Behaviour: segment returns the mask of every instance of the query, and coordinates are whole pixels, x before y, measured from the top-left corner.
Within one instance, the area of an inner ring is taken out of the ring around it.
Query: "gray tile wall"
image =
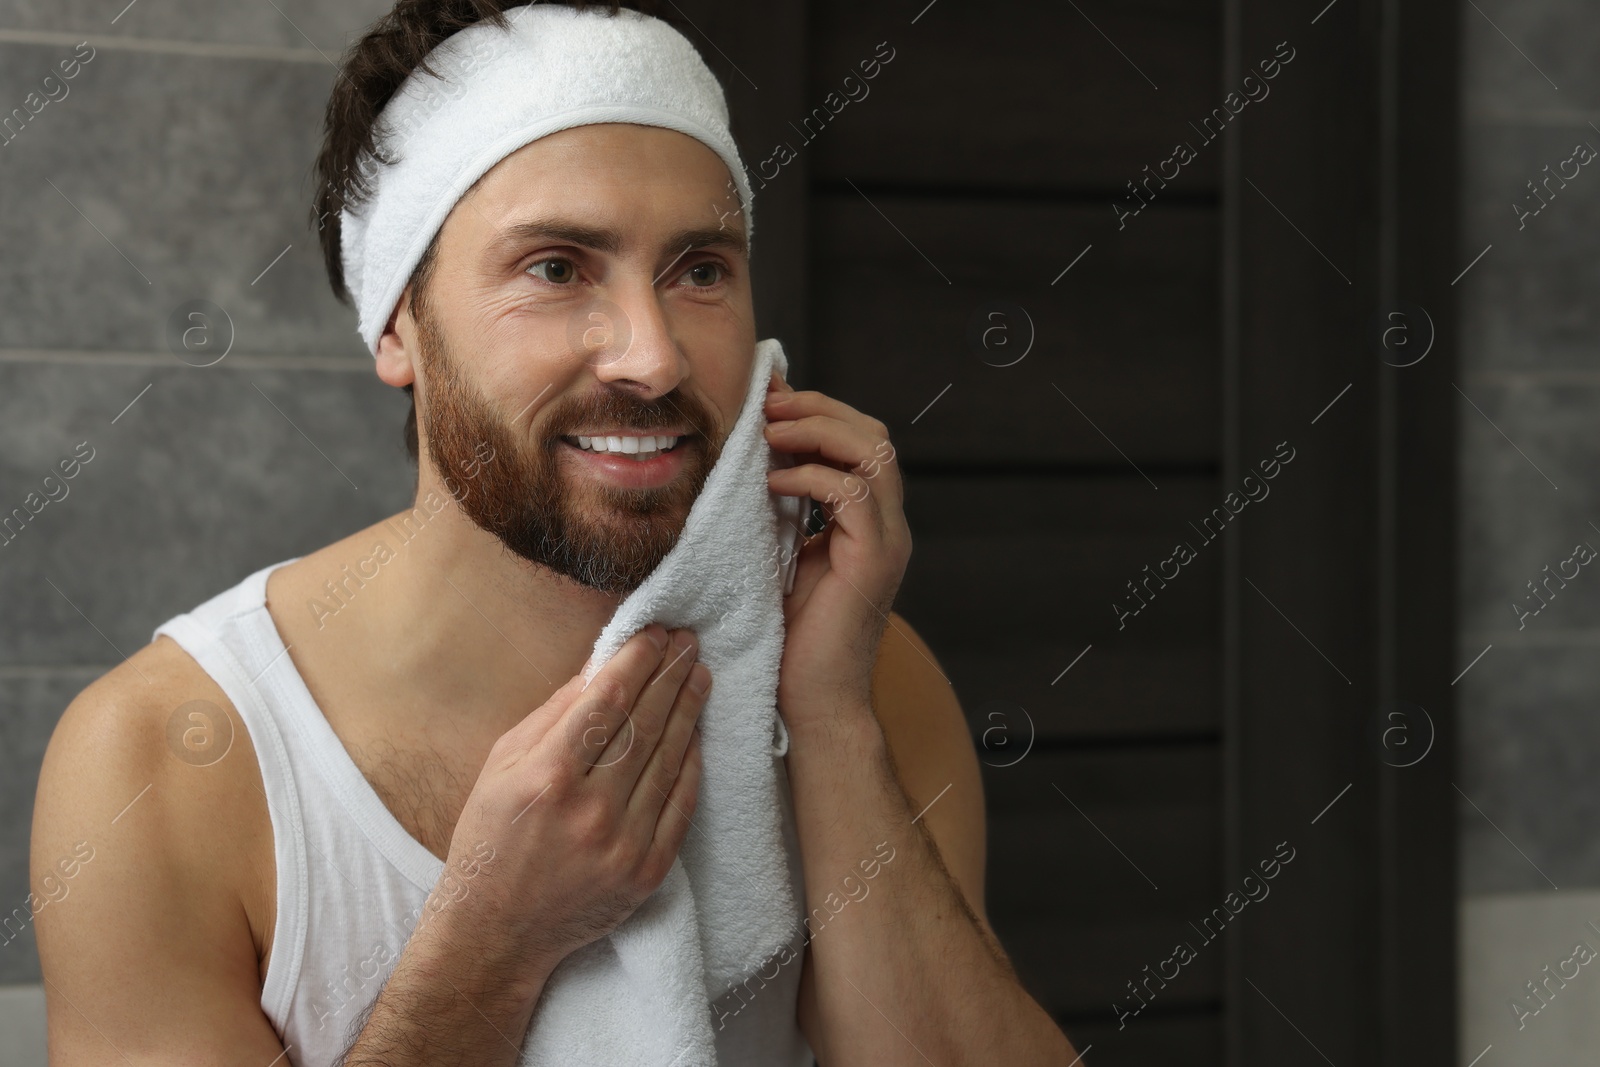
[[[1465,6],[1462,264],[1489,248],[1459,283],[1464,339],[1458,408],[1461,432],[1460,669],[1492,645],[1458,683],[1461,717],[1459,802],[1463,894],[1600,887],[1600,612],[1600,560],[1582,567],[1565,588],[1552,579],[1546,607],[1530,597],[1527,583],[1560,568],[1582,541],[1600,550],[1600,160],[1563,164],[1580,144],[1600,148],[1600,4],[1593,0],[1537,0]],[[1539,214],[1520,220],[1512,205],[1539,206],[1527,183],[1577,169],[1564,188],[1554,179]],[[1521,619],[1512,604],[1541,610]]]
[[[376,380],[349,311],[329,294],[309,216],[312,163],[335,59],[348,40],[389,7],[387,0],[250,0],[237,4],[155,0],[9,0],[0,7],[0,515],[8,517],[81,442],[94,457],[0,549],[0,915],[25,907],[33,794],[44,747],[63,708],[89,682],[148,641],[152,628],[271,562],[302,554],[407,505],[413,476],[401,442],[406,397]],[[228,354],[213,366],[194,354],[180,360],[169,343],[173,310],[201,298],[224,310],[210,338]],[[39,981],[31,927],[0,949],[0,984]],[[87,39],[94,54],[64,83],[58,67]]]

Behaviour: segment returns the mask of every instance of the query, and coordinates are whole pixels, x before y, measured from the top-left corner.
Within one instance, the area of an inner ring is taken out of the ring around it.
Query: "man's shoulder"
[[[880,718],[932,712],[948,720],[956,718],[964,719],[954,688],[930,646],[903,616],[891,610],[880,644],[872,678],[872,697]],[[936,707],[928,707],[930,698]]]
[[[906,787],[913,790],[948,772],[952,766],[965,770],[976,768],[975,750],[966,718],[953,685],[927,642],[902,616],[891,611],[872,677],[872,705]]]
[[[272,1030],[259,1011],[263,966],[275,917],[271,827],[250,740],[218,685],[171,639],[163,635],[87,686],[71,701],[55,727],[41,767],[30,842],[30,909],[47,988],[52,1057],[76,1063],[99,1062],[103,1031],[122,1034],[134,1047],[177,1049],[203,1042],[269,1050]],[[226,747],[206,747],[206,736],[226,736]]]
[[[161,765],[155,758],[164,746],[155,743],[157,719],[173,700],[204,686],[210,677],[170,637],[159,636],[92,681],[72,699],[55,728],[49,751],[63,745],[74,749],[76,754],[108,758],[118,765],[153,772]]]
[[[57,725],[51,741],[51,749],[59,743],[127,769],[158,775],[168,766],[164,758],[176,755],[168,744],[167,727],[183,717],[172,714],[186,705],[203,700],[232,715],[232,705],[215,680],[173,639],[164,633],[91,682],[72,699]]]
[[[117,851],[142,853],[152,875],[179,870],[212,888],[239,887],[250,874],[249,850],[259,846],[264,812],[260,775],[248,733],[222,688],[172,638],[162,635],[89,684],[68,704],[53,732],[40,770],[32,851],[35,865],[51,863],[52,854],[82,839],[117,846]]]
[[[896,772],[912,806],[927,816],[922,821],[933,837],[943,860],[977,916],[984,917],[985,811],[980,766],[970,729],[953,684],[927,642],[903,617],[891,611],[873,674],[872,701]]]

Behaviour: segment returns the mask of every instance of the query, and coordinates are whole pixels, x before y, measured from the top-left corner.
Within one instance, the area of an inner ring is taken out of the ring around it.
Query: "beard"
[[[531,438],[498,415],[487,397],[463,377],[423,299],[413,306],[419,341],[419,363],[426,392],[419,417],[427,439],[423,451],[464,513],[517,556],[592,589],[611,594],[629,594],[654,571],[678,540],[691,507],[720,454],[723,437],[714,412],[676,389],[649,402],[609,385],[603,392],[551,402],[539,437]],[[684,468],[665,486],[642,488],[617,487],[587,474],[560,453],[570,448],[560,438],[583,426],[627,426],[646,431],[686,425],[689,430],[676,447],[684,450]]]

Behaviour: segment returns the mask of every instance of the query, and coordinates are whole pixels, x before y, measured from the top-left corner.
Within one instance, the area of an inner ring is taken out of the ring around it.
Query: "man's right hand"
[[[655,622],[626,642],[585,687],[581,672],[495,743],[461,812],[447,858],[447,869],[482,865],[462,896],[439,910],[451,938],[467,937],[483,952],[505,961],[507,982],[536,999],[551,970],[568,954],[612,932],[664,881],[687,835],[698,798],[701,770],[698,720],[712,681],[708,669],[697,661],[698,644],[690,630],[671,631]],[[492,849],[492,863],[484,862],[483,844]]]

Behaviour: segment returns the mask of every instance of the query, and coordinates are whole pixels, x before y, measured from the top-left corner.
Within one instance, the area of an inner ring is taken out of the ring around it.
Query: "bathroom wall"
[[[1578,944],[1600,952],[1600,608],[1600,568],[1582,562],[1600,543],[1600,364],[1595,357],[1600,334],[1600,166],[1582,162],[1600,146],[1600,2],[1533,0],[1525,3],[1484,2],[1464,11],[1462,262],[1484,253],[1459,281],[1463,345],[1459,403],[1461,513],[1459,663],[1468,670],[1459,680],[1460,972],[1462,1063],[1562,1065],[1591,1059],[1600,1030],[1600,970],[1582,963]],[[1536,1000],[1528,982],[1546,982]]]
[[[48,501],[24,524],[0,530],[0,921],[0,986],[37,983],[40,976],[29,912],[28,840],[38,768],[52,728],[75,693],[150,640],[150,630],[266,564],[296,555],[405,506],[413,476],[400,439],[407,399],[379,382],[354,331],[354,318],[328,291],[308,208],[322,110],[345,39],[388,7],[382,0],[291,0],[245,4],[7,0],[0,13],[0,156],[0,515],[32,499]],[[0,997],[36,1021],[31,991]],[[89,846],[115,848],[111,811]],[[0,1055],[25,1056],[1,1021]],[[71,908],[69,893],[46,907]],[[97,876],[91,860],[75,877]]]

